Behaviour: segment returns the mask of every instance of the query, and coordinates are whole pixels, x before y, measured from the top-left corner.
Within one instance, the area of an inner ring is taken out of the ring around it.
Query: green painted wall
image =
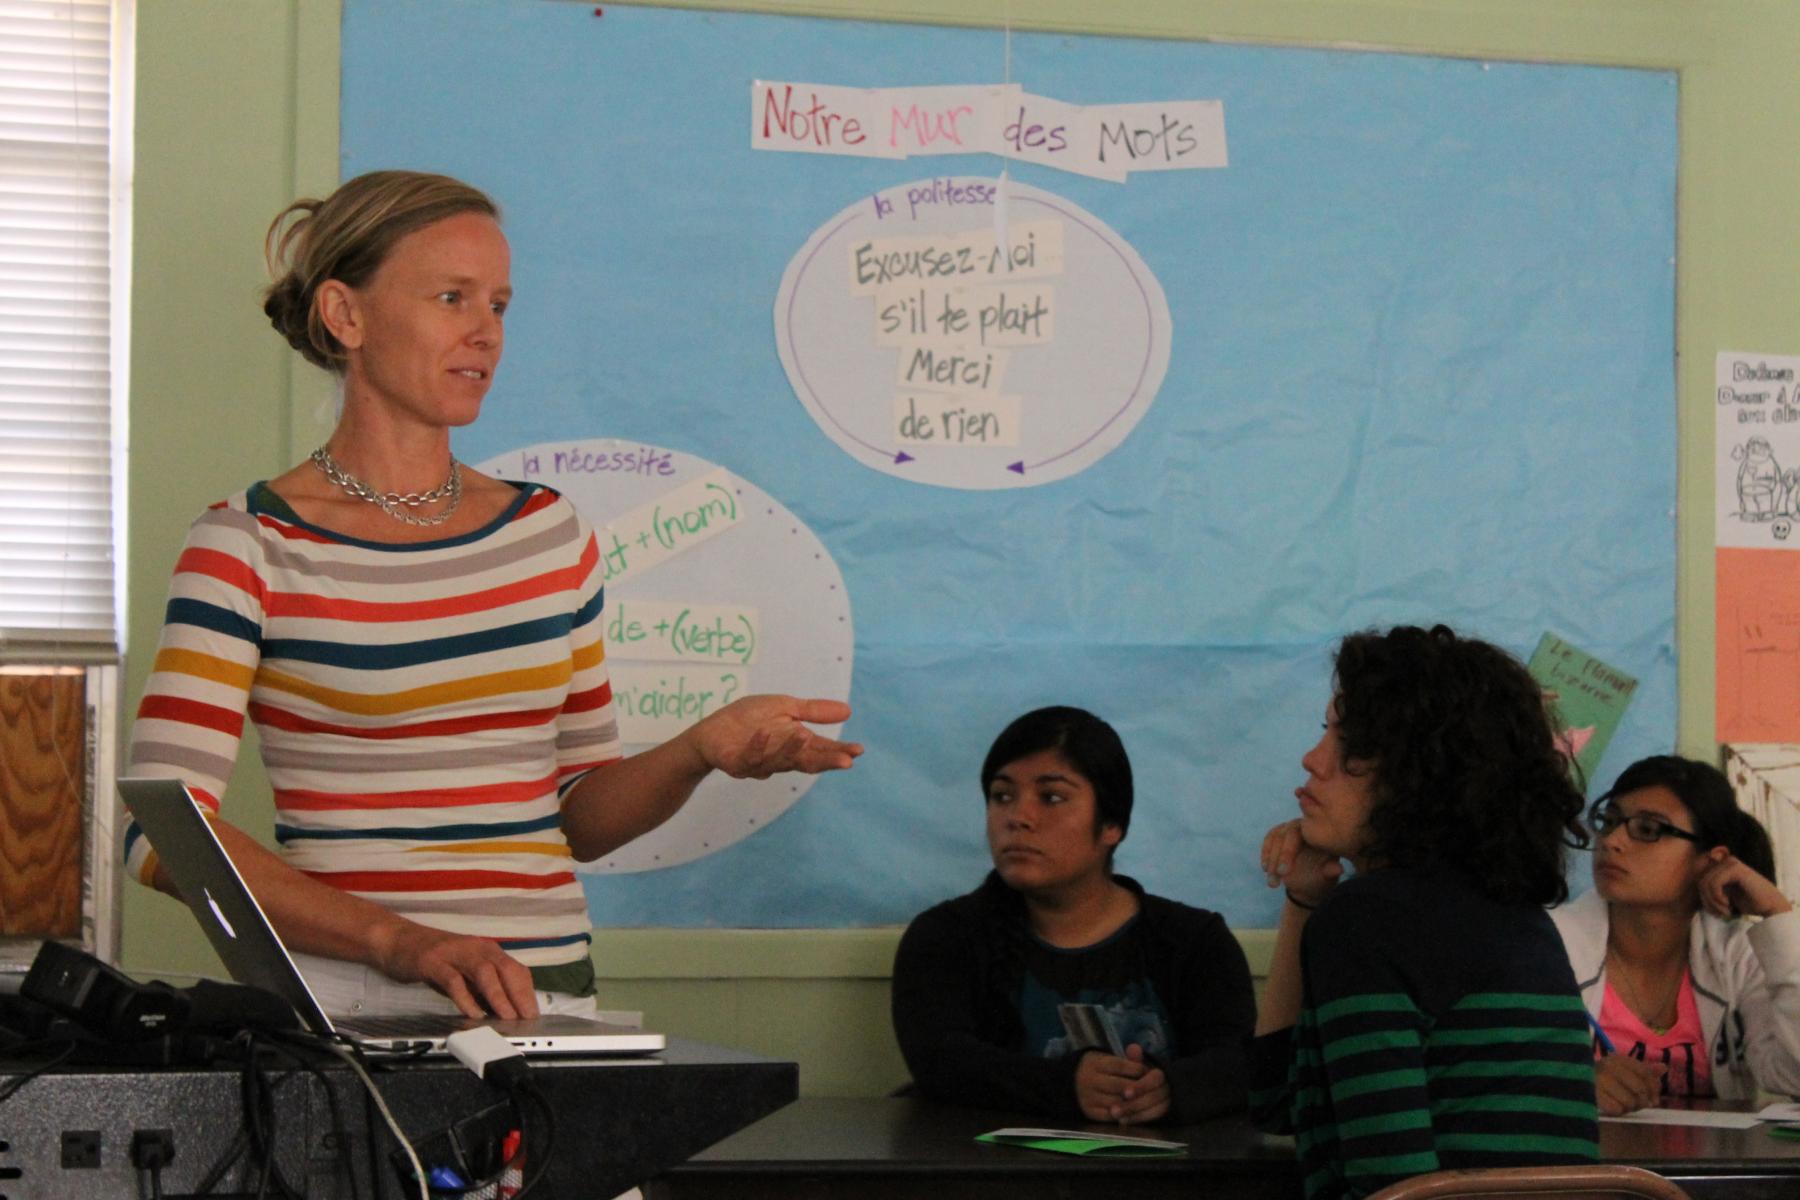
[[[293,196],[327,191],[337,177],[338,0],[139,0],[138,31],[126,696],[134,704],[148,668],[170,568],[189,519],[205,504],[293,463],[329,429],[330,388],[269,333],[255,301],[263,277],[258,248],[268,219]],[[1680,749],[1712,755],[1711,384],[1713,355],[1722,348],[1792,353],[1800,287],[1800,246],[1789,215],[1800,172],[1787,140],[1800,125],[1800,88],[1787,68],[1800,53],[1800,6],[1789,0],[1226,0],[846,0],[682,5],[997,26],[1010,11],[1020,27],[1287,44],[1330,44],[1467,56],[1676,68],[1681,74],[1677,319],[1679,422],[1677,641],[1680,658]],[[800,1060],[807,1094],[879,1094],[904,1076],[886,1024],[886,976],[894,930],[813,932],[623,931],[600,934],[595,946],[607,1007],[641,1007],[666,1030]],[[127,887],[122,960],[132,972],[165,974],[218,969],[195,928],[173,901]],[[232,784],[232,815],[251,829],[268,829],[271,808],[260,769],[248,762]],[[1595,463],[1596,471],[1623,472],[1632,464]],[[1248,934],[1254,958],[1264,940]]]

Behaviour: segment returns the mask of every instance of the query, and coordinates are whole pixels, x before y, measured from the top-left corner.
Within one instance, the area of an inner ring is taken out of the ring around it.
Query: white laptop
[[[366,1017],[332,1017],[324,1011],[200,808],[180,779],[120,778],[119,793],[234,980],[268,990],[286,1000],[309,1030],[324,1035],[339,1034],[373,1051],[443,1052],[446,1037],[461,1030],[486,1024],[528,1054],[635,1055],[652,1054],[665,1048],[664,1035],[574,1016],[554,1015],[515,1021],[427,1012]]]

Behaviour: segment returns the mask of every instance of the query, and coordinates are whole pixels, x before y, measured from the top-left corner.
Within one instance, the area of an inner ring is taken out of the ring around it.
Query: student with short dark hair
[[[1439,626],[1353,634],[1340,643],[1321,738],[1301,759],[1307,779],[1296,791],[1301,815],[1270,830],[1262,849],[1262,868],[1287,897],[1257,1021],[1251,1110],[1264,1128],[1294,1133],[1308,1200],[1366,1195],[1405,1177],[1450,1168],[1547,1165],[1596,1159],[1597,1129],[1588,1026],[1567,960],[1545,907],[1564,898],[1564,838],[1582,840],[1582,799],[1557,744],[1538,685],[1516,658]]]
[[[1656,1105],[1666,1096],[1751,1099],[1759,1089],[1800,1094],[1800,914],[1771,881],[1775,867],[1768,836],[1756,819],[1738,807],[1729,782],[1715,767],[1676,756],[1653,756],[1632,764],[1594,805],[1588,818],[1596,836],[1593,891],[1553,912],[1589,1012],[1606,1038],[1594,1037],[1599,1106],[1610,1116]]]
[[[1113,853],[1128,831],[1133,802],[1131,767],[1118,734],[1104,721],[1078,708],[1052,706],[1017,718],[994,742],[981,771],[993,870],[977,891],[931,908],[913,921],[900,943],[894,967],[892,1009],[896,1035],[920,1093],[940,1101],[1069,1119],[1125,1123],[1186,1122],[1244,1107],[1245,1047],[1253,1016],[1251,980],[1244,952],[1218,915],[1146,893],[1133,879],[1112,873]],[[1097,1005],[1122,1052],[1076,1045],[1058,1013],[1060,1004]]]

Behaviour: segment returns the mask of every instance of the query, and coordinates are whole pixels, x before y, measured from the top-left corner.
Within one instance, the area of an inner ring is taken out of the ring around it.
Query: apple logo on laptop
[[[235,940],[236,936],[234,929],[211,894],[209,890],[203,887],[202,890],[212,914],[228,936]]]

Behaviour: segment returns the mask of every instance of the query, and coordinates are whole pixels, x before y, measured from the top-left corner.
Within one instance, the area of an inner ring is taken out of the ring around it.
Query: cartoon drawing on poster
[[[859,200],[821,225],[788,264],[774,305],[774,324],[781,361],[798,398],[826,436],[860,463],[908,481],[965,489],[1015,488],[1052,482],[1084,470],[1121,443],[1152,404],[1168,366],[1171,324],[1163,289],[1136,252],[1105,224],[1067,200],[1024,184],[982,178],[942,177],[903,184]]]
[[[815,534],[788,509],[751,483],[706,460],[662,447],[610,439],[534,444],[478,463],[478,469],[508,479],[548,484],[569,498],[595,528],[603,573],[606,662],[626,754],[666,741],[739,696],[755,691],[849,700],[853,653],[853,630],[847,594],[837,564]],[[777,818],[810,789],[816,777],[792,774],[761,780],[737,780],[710,775],[671,821],[581,870],[598,873],[652,870],[692,861],[739,842]],[[820,726],[820,732],[834,737],[840,726]]]
[[[1800,548],[1794,529],[1800,517],[1800,396],[1795,389],[1800,376],[1800,357],[1721,352],[1716,359],[1716,546],[1744,548]]]

